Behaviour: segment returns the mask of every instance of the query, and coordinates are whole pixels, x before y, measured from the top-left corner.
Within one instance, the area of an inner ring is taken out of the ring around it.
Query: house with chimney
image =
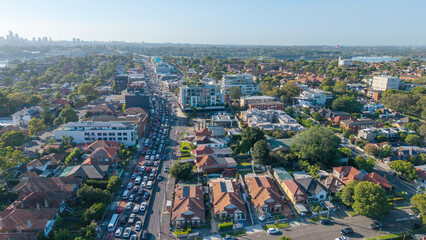
[[[274,180],[268,176],[263,175],[247,174],[244,179],[248,189],[252,203],[253,203],[256,210],[260,213],[270,212],[281,213],[285,213],[291,216],[291,212],[286,206],[284,200],[283,194],[279,190],[275,184]]]
[[[229,180],[229,179],[220,178],[212,180],[211,184],[212,196],[212,203],[213,213],[215,217],[223,219],[232,219],[237,221],[241,224],[245,224],[245,221],[247,217],[247,210],[245,205],[245,201],[246,201],[243,197],[240,186],[236,179]]]
[[[235,174],[238,165],[234,159],[235,158],[229,157],[214,157],[210,155],[206,155],[201,158],[202,159],[196,158],[195,163],[196,169],[197,167],[198,172],[213,173],[214,173],[231,174],[229,173]]]
[[[192,226],[200,225],[205,223],[205,214],[204,195],[204,191],[202,186],[196,185],[177,185],[174,192],[175,192],[173,204],[172,211],[171,221],[173,225],[180,227],[180,226],[184,227],[189,224]]]
[[[118,154],[119,148],[115,147],[101,147],[96,149],[90,154],[90,156],[81,164],[84,165],[102,165],[117,166],[119,159]]]
[[[310,177],[303,177],[301,178],[296,178],[295,180],[296,182],[308,196],[308,201],[310,202],[314,202],[323,201],[327,199],[328,194],[326,188],[316,181],[314,178]]]

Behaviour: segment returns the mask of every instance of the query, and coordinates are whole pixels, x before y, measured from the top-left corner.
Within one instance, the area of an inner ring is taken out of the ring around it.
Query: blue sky
[[[107,0],[0,0],[0,36],[4,36],[10,30],[26,38],[48,36],[55,40],[69,40],[73,38],[79,38],[83,40],[124,41],[166,43],[249,44],[262,45],[426,45],[426,0],[290,0],[265,0],[261,1],[243,0],[128,0],[113,1]]]

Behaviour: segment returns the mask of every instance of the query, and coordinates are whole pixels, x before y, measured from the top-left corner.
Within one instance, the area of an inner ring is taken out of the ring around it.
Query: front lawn
[[[264,226],[263,227],[264,230],[266,230],[270,228],[275,228],[279,229],[288,227],[291,225],[288,223],[280,223],[276,224],[272,224]]]
[[[225,237],[227,235],[238,237],[246,235],[246,230],[242,229],[240,230],[238,230],[234,232],[234,231],[227,233],[223,233],[219,234],[222,236],[220,237]]]

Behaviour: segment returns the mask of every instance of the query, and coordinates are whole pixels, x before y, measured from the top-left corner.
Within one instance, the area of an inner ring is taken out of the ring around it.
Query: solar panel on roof
[[[183,189],[183,196],[184,198],[188,198],[189,196],[190,190],[189,186],[184,186]]]

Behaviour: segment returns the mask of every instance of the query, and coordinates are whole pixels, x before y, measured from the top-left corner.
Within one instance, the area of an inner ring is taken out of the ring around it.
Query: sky
[[[256,0],[114,0],[0,0],[0,36],[5,36],[10,30],[25,38],[49,36],[54,40],[70,40],[75,37],[84,40],[166,43],[231,44],[252,45],[345,45],[349,46],[394,45],[410,46],[415,45],[426,46],[426,0]]]

